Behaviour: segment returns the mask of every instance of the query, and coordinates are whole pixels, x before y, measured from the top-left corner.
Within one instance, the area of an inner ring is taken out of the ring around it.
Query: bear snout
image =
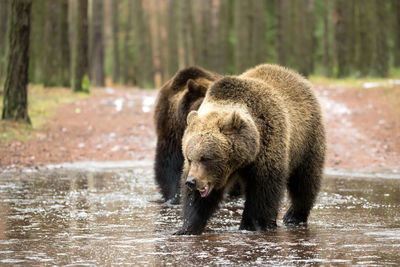
[[[196,187],[197,183],[195,178],[193,177],[188,177],[185,183],[190,189],[195,190],[196,190]]]

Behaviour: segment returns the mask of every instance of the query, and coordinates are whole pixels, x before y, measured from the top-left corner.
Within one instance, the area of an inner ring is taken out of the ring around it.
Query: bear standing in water
[[[182,154],[181,143],[183,133],[186,127],[186,118],[189,112],[198,109],[203,100],[208,87],[211,83],[221,77],[220,75],[198,67],[188,67],[176,73],[172,79],[170,80],[161,88],[156,102],[154,118],[157,138],[155,161],[155,179],[165,200],[172,204],[179,203],[181,173],[184,159]]]
[[[308,81],[300,75],[285,68],[274,65],[261,65],[238,76],[225,77],[211,85],[199,110],[190,112],[187,118],[188,125],[183,136],[182,147],[185,161],[182,176],[183,213],[184,219],[182,229],[175,234],[202,234],[208,219],[217,208],[225,190],[239,178],[245,186],[245,205],[240,226],[242,230],[262,231],[270,227],[275,227],[280,203],[286,186],[289,193],[291,204],[283,219],[285,224],[298,224],[306,222],[320,188],[325,155],[325,136],[320,107]]]

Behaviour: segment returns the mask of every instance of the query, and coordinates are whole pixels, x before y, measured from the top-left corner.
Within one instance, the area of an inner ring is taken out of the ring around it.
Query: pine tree
[[[60,45],[58,42],[58,37],[60,33],[58,27],[59,23],[60,11],[60,1],[45,1],[44,10],[45,17],[44,36],[44,43],[42,39],[41,47],[44,51],[44,60],[45,64],[43,64],[44,75],[43,76],[43,83],[45,87],[51,87],[59,85],[59,77],[60,55]]]
[[[30,54],[29,77],[29,81],[35,83],[43,83],[44,75],[44,70],[45,60],[44,62],[45,54],[44,56],[45,51],[43,48],[43,43],[45,31],[45,25],[46,17],[45,13],[46,7],[45,9],[46,0],[36,0],[32,2],[31,23],[30,46]]]
[[[392,5],[395,11],[394,14],[395,18],[394,19],[394,23],[393,32],[395,36],[394,58],[394,64],[396,67],[400,67],[400,1],[398,0],[393,0],[393,5]]]
[[[103,16],[104,12],[103,5],[103,0],[92,0],[92,15],[91,22],[92,20],[91,33],[91,53],[90,51],[91,57],[91,79],[93,84],[97,86],[104,86],[105,75],[104,70],[104,48],[103,25]]]
[[[69,10],[69,0],[57,0],[60,1],[60,16],[59,21],[60,19],[58,30],[59,28],[58,42],[60,46],[60,54],[59,67],[58,65],[59,71],[59,80],[58,85],[69,87],[71,79],[70,74],[71,62],[69,34],[68,12]]]
[[[6,63],[6,59],[7,37],[8,14],[9,12],[9,1],[7,0],[2,0],[4,1],[0,1],[0,19],[1,17],[0,26],[0,88],[2,83],[4,74],[5,74]]]
[[[75,28],[74,49],[74,57],[72,69],[73,71],[73,76],[72,81],[73,91],[78,92],[82,91],[89,92],[90,81],[89,78],[88,46],[88,0],[78,0],[77,3],[77,12],[76,17]]]
[[[4,89],[2,119],[7,120],[22,120],[30,124],[30,119],[28,113],[28,101],[27,94],[29,55],[30,20],[32,0],[12,0],[11,5],[11,15],[9,29],[9,51],[7,73]]]
[[[177,71],[179,67],[178,56],[178,46],[177,42],[178,38],[178,31],[176,21],[176,13],[178,9],[177,2],[173,0],[168,1],[167,12],[166,17],[167,15],[167,67],[168,79],[172,77]]]
[[[388,42],[388,33],[387,35],[389,25],[388,22],[388,2],[386,1],[375,0],[375,14],[376,18],[375,31],[375,52],[373,58],[373,62],[372,66],[373,66],[372,74],[381,77],[387,77],[389,73],[389,65]]]
[[[332,37],[333,31],[333,10],[332,1],[328,0],[324,0],[323,5],[323,41],[322,39],[323,45],[323,62],[324,74],[328,77],[332,77],[333,73],[333,35]]]
[[[118,83],[119,81],[120,74],[119,49],[119,40],[118,36],[119,32],[119,15],[118,6],[120,1],[118,0],[112,0],[111,3],[111,17],[112,23],[111,21],[112,27],[112,67],[112,79],[113,83]]]
[[[336,46],[337,66],[338,70],[337,75],[339,77],[344,77],[350,74],[351,67],[351,63],[354,58],[354,38],[353,34],[354,26],[353,16],[354,0],[336,0],[335,12],[337,17],[335,27],[335,42]]]

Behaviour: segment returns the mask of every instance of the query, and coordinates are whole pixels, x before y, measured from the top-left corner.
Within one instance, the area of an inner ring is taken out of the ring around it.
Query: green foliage
[[[134,0],[115,0],[104,6],[104,68],[107,82],[115,75],[114,83],[144,87],[154,87],[154,77],[160,77],[164,83],[179,69],[192,65],[198,65],[225,74],[234,74],[261,62],[278,63],[306,74],[347,77],[386,76],[389,67],[400,65],[400,6],[399,1],[362,0],[245,0],[209,0],[205,1],[187,0],[175,1],[161,0],[154,1]],[[29,82],[42,83],[49,86],[70,86],[69,82],[74,73],[69,73],[72,58],[61,59],[60,55],[68,55],[68,48],[72,55],[76,49],[73,45],[77,31],[83,27],[75,27],[78,14],[77,9],[78,1],[64,0],[57,4],[44,0],[34,0],[32,8],[30,51]],[[4,74],[6,55],[2,42],[4,35],[0,26],[0,82]],[[78,82],[85,92],[89,92],[89,78]],[[93,26],[93,12],[89,12],[89,27]],[[114,37],[117,41],[116,54],[113,50]],[[187,45],[182,36],[191,36]],[[54,64],[49,61],[55,56],[58,60]],[[64,29],[60,24],[64,20]],[[67,11],[69,19],[65,20]],[[92,62],[91,55],[87,55]],[[73,37],[68,41],[64,40]]]
[[[82,92],[87,93],[91,92],[90,91],[90,80],[89,75],[86,74],[82,79],[81,88],[82,88]]]
[[[362,87],[366,83],[377,83],[383,85],[380,87],[394,87],[390,82],[389,83],[390,79],[400,79],[400,69],[393,69],[389,78],[379,78],[370,76],[366,77],[361,77],[353,75],[354,76],[349,76],[345,78],[330,78],[325,76],[317,75],[311,75],[309,78],[310,81],[315,84],[326,85],[335,85],[342,86],[347,88],[354,87]]]

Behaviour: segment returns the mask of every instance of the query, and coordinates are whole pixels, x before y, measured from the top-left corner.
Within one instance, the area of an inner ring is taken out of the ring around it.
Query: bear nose
[[[188,177],[185,184],[190,188],[193,189],[197,188],[196,187],[196,179],[193,177]]]

